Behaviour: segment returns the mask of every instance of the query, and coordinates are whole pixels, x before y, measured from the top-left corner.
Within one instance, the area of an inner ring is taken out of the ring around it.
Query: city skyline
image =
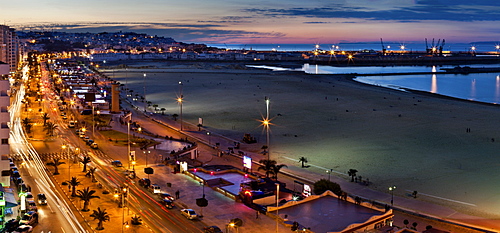
[[[380,38],[389,41],[406,42],[421,41],[425,38],[443,38],[452,43],[480,41],[498,41],[500,37],[496,31],[496,25],[500,19],[500,3],[486,0],[474,1],[456,0],[429,1],[425,0],[368,0],[331,2],[322,0],[309,1],[287,0],[267,1],[215,0],[211,1],[189,0],[180,2],[152,0],[140,2],[132,1],[104,1],[70,2],[58,0],[38,1],[29,0],[21,2],[13,1],[3,3],[0,12],[2,23],[20,30],[48,30],[72,32],[101,32],[130,31],[174,38],[176,41],[202,43],[255,44],[277,43],[284,44],[302,43],[307,44],[327,44],[343,42],[353,42],[376,41]]]

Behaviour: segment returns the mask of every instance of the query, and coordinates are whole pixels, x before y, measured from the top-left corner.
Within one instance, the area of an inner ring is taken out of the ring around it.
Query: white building
[[[0,61],[7,63],[9,66],[10,72],[15,72],[19,61],[20,53],[19,40],[13,28],[4,25],[0,25]]]
[[[10,162],[7,158],[9,157],[10,153],[10,148],[9,141],[10,131],[9,127],[10,117],[9,109],[10,103],[10,98],[9,94],[10,90],[10,84],[8,80],[0,80],[0,158],[0,172],[1,170],[0,179],[0,183],[4,186],[10,186]]]

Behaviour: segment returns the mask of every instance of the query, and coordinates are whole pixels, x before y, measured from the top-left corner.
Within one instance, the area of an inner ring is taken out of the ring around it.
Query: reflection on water
[[[431,89],[431,93],[437,93],[437,77],[434,73],[432,76]]]

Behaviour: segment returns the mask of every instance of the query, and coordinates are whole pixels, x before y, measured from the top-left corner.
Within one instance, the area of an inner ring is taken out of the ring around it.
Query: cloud
[[[246,9],[245,11],[259,15],[272,18],[283,17],[301,17],[322,19],[327,18],[336,18],[370,20],[390,20],[404,22],[410,22],[434,20],[461,21],[500,21],[500,2],[496,3],[491,3],[485,0],[478,4],[474,1],[459,1],[465,3],[462,5],[458,5],[453,1],[443,1],[450,4],[436,4],[436,1],[419,1],[416,5],[395,7],[384,9],[364,7],[355,7],[344,5],[336,7],[294,8],[283,9],[263,8],[254,8]]]

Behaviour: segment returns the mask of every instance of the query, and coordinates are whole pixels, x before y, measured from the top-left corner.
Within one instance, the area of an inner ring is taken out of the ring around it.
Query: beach
[[[185,63],[170,65],[166,62],[156,67],[128,68],[113,67],[103,70],[106,74],[141,96],[146,92],[147,100],[165,109],[166,115],[179,114],[180,108],[175,99],[182,92],[184,100],[182,107],[184,121],[197,125],[199,118],[203,118],[203,130],[221,134],[240,141],[245,133],[249,133],[259,141],[254,144],[242,144],[242,150],[259,152],[266,141],[266,133],[259,122],[266,114],[265,98],[269,97],[271,122],[270,139],[270,157],[279,163],[286,164],[291,171],[314,173],[327,179],[329,175],[324,171],[333,169],[335,175],[347,178],[347,170],[356,169],[363,180],[369,179],[369,188],[384,191],[390,186],[398,186],[393,195],[406,196],[418,190],[419,199],[452,207],[461,212],[496,219],[496,211],[500,206],[497,194],[500,189],[496,184],[499,174],[500,158],[496,155],[500,148],[500,131],[497,122],[500,117],[500,109],[495,105],[482,104],[418,92],[412,93],[358,83],[351,80],[352,77],[333,75],[309,75],[298,72],[276,72],[225,63],[221,64]],[[299,157],[308,158],[307,168],[300,168]],[[266,159],[263,155],[253,160]]]

